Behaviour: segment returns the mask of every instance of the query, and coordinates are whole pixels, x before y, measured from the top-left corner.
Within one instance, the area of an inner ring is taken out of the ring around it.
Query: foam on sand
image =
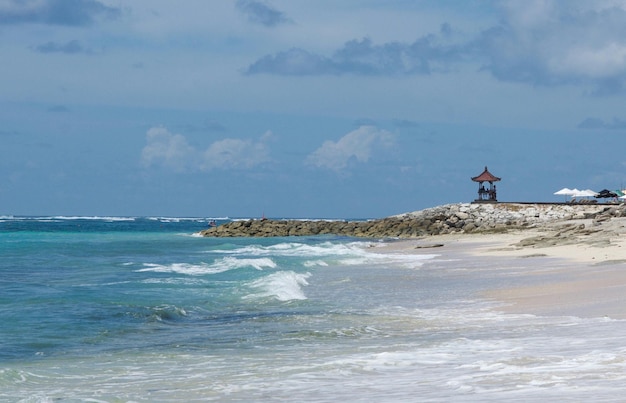
[[[567,315],[581,317],[607,317],[626,320],[626,230],[626,218],[613,218],[607,221],[579,220],[496,234],[455,234],[434,236],[419,240],[394,242],[376,250],[380,253],[423,253],[421,246],[428,244],[445,245],[435,250],[443,255],[455,253],[502,260],[502,273],[518,271],[521,263],[520,259],[532,259],[532,263],[526,261],[521,269],[537,277],[536,284],[487,291],[485,297],[503,302],[501,309],[507,312],[528,313],[543,315]]]

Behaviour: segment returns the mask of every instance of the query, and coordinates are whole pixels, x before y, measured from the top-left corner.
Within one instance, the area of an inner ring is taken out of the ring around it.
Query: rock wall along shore
[[[530,204],[508,203],[462,203],[445,205],[375,220],[361,221],[288,220],[273,220],[267,219],[235,221],[202,231],[201,235],[209,237],[269,237],[306,236],[327,234],[371,238],[379,238],[390,237],[407,238],[454,233],[495,232],[530,227],[552,222],[582,219],[606,220],[612,217],[626,217],[626,205],[590,204]]]

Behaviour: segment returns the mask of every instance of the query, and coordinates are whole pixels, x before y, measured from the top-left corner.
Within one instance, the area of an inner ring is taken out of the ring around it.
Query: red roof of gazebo
[[[475,177],[472,177],[471,180],[477,182],[486,182],[484,181],[493,182],[499,181],[502,179],[500,178],[495,176],[489,172],[486,166],[485,165],[485,170],[479,175]]]

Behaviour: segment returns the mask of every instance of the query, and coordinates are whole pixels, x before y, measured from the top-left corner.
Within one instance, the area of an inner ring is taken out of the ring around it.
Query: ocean
[[[473,257],[464,251],[441,248],[423,249],[421,254],[380,253],[380,241],[331,236],[275,238],[205,238],[194,235],[210,223],[206,218],[120,217],[0,217],[0,402],[176,402],[231,401],[391,402],[588,400],[621,401],[626,395],[626,320],[503,313],[502,303],[484,297],[485,291],[538,282],[538,272],[569,263],[545,258],[510,259]]]

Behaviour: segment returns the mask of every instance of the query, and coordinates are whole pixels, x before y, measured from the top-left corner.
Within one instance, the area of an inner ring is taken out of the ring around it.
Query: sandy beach
[[[415,240],[398,241],[382,247],[381,251],[408,253],[412,251],[416,253],[464,253],[486,258],[503,259],[502,271],[508,269],[506,262],[516,263],[517,259],[532,259],[533,275],[543,276],[538,285],[514,287],[487,291],[484,296],[503,303],[501,309],[508,312],[544,315],[563,315],[583,317],[607,317],[626,320],[626,218],[614,218],[601,222],[586,220],[574,220],[551,223],[534,228],[503,233],[438,235]]]

